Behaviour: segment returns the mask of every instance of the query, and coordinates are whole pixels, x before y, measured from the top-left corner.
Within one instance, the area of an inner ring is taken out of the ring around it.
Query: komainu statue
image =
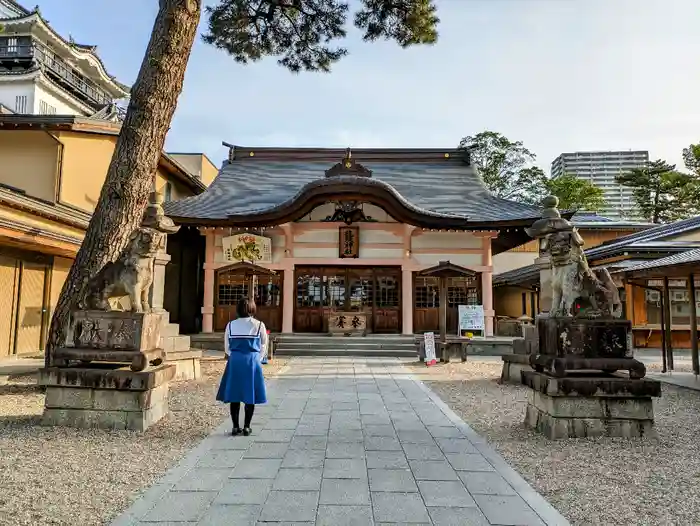
[[[567,230],[556,231],[545,236],[543,249],[550,254],[552,272],[551,276],[552,298],[551,316],[579,316],[593,318],[622,318],[622,305],[618,290],[606,268],[593,270],[588,265],[583,249],[584,241],[574,226]],[[573,309],[577,303],[581,304],[578,309]]]
[[[149,205],[145,210],[141,224],[132,234],[127,245],[114,262],[107,263],[88,283],[88,289],[84,300],[80,306],[81,309],[111,311],[109,299],[128,296],[131,304],[131,312],[150,312],[149,293],[153,282],[155,258],[159,251],[165,251],[166,235],[176,233],[179,228],[164,214],[162,206],[163,199],[161,195],[155,192],[150,195]]]
[[[108,299],[126,296],[130,299],[132,312],[146,312],[150,310],[148,299],[150,289],[153,279],[155,257],[164,240],[166,235],[152,228],[141,226],[133,232],[127,245],[122,251],[119,257],[113,262],[109,262],[89,281],[87,294],[84,303],[81,308],[89,310],[111,310]]]

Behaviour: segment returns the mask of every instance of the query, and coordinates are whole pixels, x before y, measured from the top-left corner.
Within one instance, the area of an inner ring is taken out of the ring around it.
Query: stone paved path
[[[421,524],[441,526],[498,525],[565,525],[569,524],[426,386],[412,378],[399,360],[362,358],[298,358],[276,379],[268,383],[270,404],[256,408],[252,437],[229,437],[230,423],[224,423],[143,496],[111,526],[172,524],[210,526],[286,525],[349,526]]]

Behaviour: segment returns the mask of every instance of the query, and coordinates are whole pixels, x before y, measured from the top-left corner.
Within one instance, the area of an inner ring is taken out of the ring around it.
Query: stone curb
[[[466,423],[435,393],[422,381],[409,374],[407,376],[419,385],[419,386],[452,422],[458,427],[495,469],[516,491],[542,520],[547,526],[570,526],[569,521],[555,509],[552,505],[530,486],[528,482],[520,476],[486,440],[479,435]]]

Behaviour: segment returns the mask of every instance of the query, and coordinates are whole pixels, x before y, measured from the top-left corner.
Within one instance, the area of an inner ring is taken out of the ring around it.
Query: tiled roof
[[[672,266],[695,263],[700,263],[700,248],[695,249],[654,260],[644,262],[632,267],[620,270],[629,273],[633,273],[639,271],[655,269]]]
[[[624,251],[648,252],[677,251],[684,251],[696,244],[680,241],[661,241],[662,239],[694,230],[700,229],[700,215],[688,219],[668,224],[660,225],[609,241],[585,251],[586,258],[591,262],[613,256]],[[534,264],[515,269],[495,275],[493,279],[494,286],[501,286],[526,282],[538,278],[539,270]]]
[[[444,158],[445,152],[454,152],[453,149],[435,151],[434,159],[400,161],[400,150],[387,150],[398,159],[394,161],[373,160],[382,150],[353,150],[352,159],[373,172],[371,178],[354,176],[337,176],[325,179],[325,172],[341,159],[340,155],[333,161],[301,157],[275,160],[241,158],[225,163],[216,178],[204,194],[167,204],[166,212],[173,218],[225,219],[232,215],[253,215],[266,212],[294,201],[305,189],[331,181],[350,186],[354,184],[374,185],[390,191],[406,206],[427,215],[460,218],[470,222],[480,222],[534,219],[541,217],[539,207],[514,202],[492,196],[472,167],[461,160],[461,153],[453,158]],[[371,160],[363,160],[363,154]],[[324,150],[312,149],[317,152]]]

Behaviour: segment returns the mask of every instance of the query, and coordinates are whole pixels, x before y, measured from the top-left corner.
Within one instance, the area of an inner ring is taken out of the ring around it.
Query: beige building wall
[[[25,192],[28,196],[35,197],[50,202],[55,202],[57,190],[58,169],[60,156],[60,145],[48,132],[40,131],[1,130],[0,135],[0,183]]]

